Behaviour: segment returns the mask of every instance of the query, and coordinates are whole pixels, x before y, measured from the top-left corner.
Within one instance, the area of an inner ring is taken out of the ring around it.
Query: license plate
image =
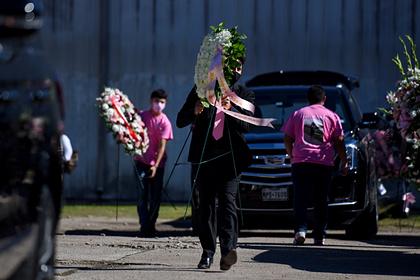
[[[265,201],[287,201],[288,199],[288,188],[270,189],[264,188],[266,189],[262,189],[262,200]]]

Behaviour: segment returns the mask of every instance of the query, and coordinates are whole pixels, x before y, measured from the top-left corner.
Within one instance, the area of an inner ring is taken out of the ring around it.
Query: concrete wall
[[[248,49],[244,75],[248,77],[264,72],[278,70],[320,69],[337,71],[361,77],[361,88],[356,94],[364,111],[369,111],[383,105],[386,92],[392,89],[399,74],[390,59],[400,50],[398,35],[409,34],[419,43],[420,19],[420,2],[411,0],[209,0],[45,0],[46,15],[44,28],[42,32],[42,44],[62,81],[65,95],[67,133],[71,137],[73,144],[80,152],[80,161],[77,170],[70,176],[66,176],[65,198],[78,200],[115,199],[117,192],[117,179],[119,174],[121,199],[131,199],[135,197],[136,185],[131,159],[122,152],[118,155],[118,148],[96,113],[95,99],[105,85],[118,87],[126,93],[139,108],[148,108],[150,90],[160,87],[168,90],[170,97],[166,112],[171,120],[175,123],[176,115],[193,83],[193,72],[196,55],[203,37],[208,31],[208,26],[223,21],[229,26],[238,25],[240,30],[248,35],[246,43]],[[174,200],[187,200],[189,196],[189,165],[183,165],[176,168],[175,173],[169,184],[168,192]],[[172,166],[189,129],[174,129],[175,139],[168,146],[167,176]],[[181,162],[186,162],[186,150],[181,157]]]

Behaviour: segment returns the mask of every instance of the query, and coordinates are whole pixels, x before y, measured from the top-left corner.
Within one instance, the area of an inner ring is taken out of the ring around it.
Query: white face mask
[[[152,105],[152,110],[156,113],[160,113],[165,109],[166,103],[160,102],[153,102]]]

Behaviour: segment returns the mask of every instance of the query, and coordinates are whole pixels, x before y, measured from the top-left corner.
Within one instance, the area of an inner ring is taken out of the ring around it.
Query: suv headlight
[[[348,160],[350,170],[357,169],[358,161],[358,150],[357,146],[353,143],[349,143],[351,144],[346,144],[346,152]]]

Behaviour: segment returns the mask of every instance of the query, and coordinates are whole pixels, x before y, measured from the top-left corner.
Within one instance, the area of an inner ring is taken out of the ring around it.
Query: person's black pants
[[[136,162],[136,166],[138,174],[142,178],[139,184],[140,189],[138,193],[138,202],[137,209],[141,226],[141,230],[146,232],[155,230],[155,224],[157,220],[161,201],[161,197],[163,185],[164,168],[157,168],[156,175],[152,178],[148,178],[149,174],[150,166],[144,164],[140,162]]]
[[[292,175],[294,191],[294,203],[295,219],[296,223],[295,228],[295,232],[307,232],[307,208],[313,204],[314,210],[314,226],[313,233],[314,239],[319,240],[325,237],[328,217],[328,193],[332,178],[333,168],[325,165],[308,163],[298,163],[292,165]]]
[[[198,165],[194,164],[191,167],[191,175],[190,173],[191,179],[191,192],[192,190],[191,198],[192,226],[194,235],[198,235],[199,233],[199,223],[200,219],[199,210],[199,191],[198,180],[194,181],[196,178],[197,171]]]
[[[199,237],[201,245],[203,249],[203,257],[213,257],[216,249],[216,237],[219,235],[220,246],[222,255],[225,255],[231,250],[236,248],[238,235],[238,224],[236,202],[238,183],[238,178],[230,179],[219,179],[217,173],[210,176],[199,176],[199,210],[200,216]],[[216,197],[217,199],[217,210],[216,207]]]

